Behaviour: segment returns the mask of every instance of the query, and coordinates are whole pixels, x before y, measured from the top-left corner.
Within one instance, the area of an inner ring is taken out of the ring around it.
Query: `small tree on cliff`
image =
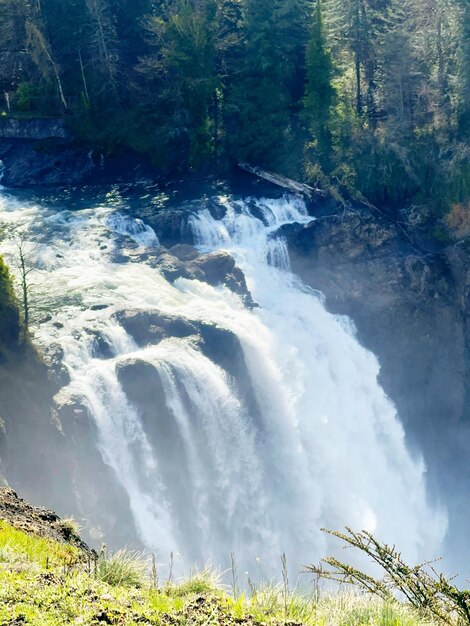
[[[20,235],[17,245],[17,259],[19,274],[19,278],[21,293],[21,299],[23,311],[23,333],[24,339],[27,335],[29,330],[30,318],[30,287],[31,289],[30,275],[37,269],[31,265],[30,258],[33,249],[28,249],[27,241],[24,235]]]

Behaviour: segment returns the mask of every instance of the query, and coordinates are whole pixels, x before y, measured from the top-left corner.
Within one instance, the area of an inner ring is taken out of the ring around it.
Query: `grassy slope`
[[[304,624],[310,626],[427,626],[431,623],[398,603],[392,605],[362,597],[342,595],[317,601],[289,594],[286,619],[285,596],[280,588],[267,587],[256,591],[252,597],[241,596],[235,600],[217,587],[209,573],[201,573],[177,585],[164,584],[162,588],[155,588],[143,573],[142,567],[148,566],[140,561],[129,576],[129,567],[120,570],[111,558],[97,566],[75,547],[24,533],[0,521],[0,626],[27,624],[55,626],[62,624],[112,624],[127,625],[158,624],[164,626],[205,626],[221,624],[233,626],[237,624],[256,625]],[[117,578],[111,585],[102,579],[118,572]],[[127,560],[124,553],[117,561]]]

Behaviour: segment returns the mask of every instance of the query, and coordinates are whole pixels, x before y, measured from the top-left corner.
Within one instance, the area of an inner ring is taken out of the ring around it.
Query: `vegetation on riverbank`
[[[17,115],[65,116],[76,139],[104,153],[133,149],[149,155],[168,172],[223,171],[236,161],[243,160],[333,187],[338,191],[391,207],[409,201],[432,203],[437,211],[446,211],[458,202],[465,208],[470,196],[470,37],[470,4],[465,0],[260,0],[118,0],[44,0],[32,3],[25,0],[0,0],[0,91],[8,93],[2,108]]]
[[[20,324],[18,304],[14,290],[12,278],[7,266],[0,255],[0,353],[1,351],[1,346],[14,344],[18,341],[20,330]]]
[[[208,570],[178,583],[158,579],[165,574],[140,557],[123,552],[114,557],[104,554],[94,557],[73,546],[46,538],[27,534],[4,522],[0,522],[0,625],[32,624],[44,626],[62,624],[117,624],[124,625],[151,624],[179,626],[225,624],[267,625],[346,626],[431,626],[431,620],[397,602],[376,600],[363,596],[345,594],[321,597],[316,593],[305,597],[281,586],[266,585],[234,597],[220,587],[216,576]]]

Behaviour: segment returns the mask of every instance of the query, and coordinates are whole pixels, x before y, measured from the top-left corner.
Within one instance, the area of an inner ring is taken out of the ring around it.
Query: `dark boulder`
[[[88,337],[88,341],[90,342],[91,351],[92,355],[96,358],[105,359],[109,359],[114,357],[114,351],[112,346],[109,341],[104,334],[99,331],[92,329],[84,329]]]
[[[168,487],[166,496],[174,511],[186,511],[192,495],[189,489],[191,482],[185,442],[177,421],[167,403],[163,381],[157,368],[153,365],[140,359],[129,359],[118,364],[117,369],[118,378],[128,399],[137,410],[145,433],[158,461],[159,472],[163,482]]]
[[[141,406],[148,405],[162,407],[166,407],[165,394],[160,376],[157,369],[150,363],[142,359],[136,358],[133,358],[117,363],[117,376],[128,398],[133,404]]]
[[[190,211],[183,209],[171,208],[173,209],[165,209],[146,219],[149,224],[154,230],[159,240],[163,246],[170,248],[178,244],[185,244],[194,245],[194,237],[189,224]]]
[[[159,269],[162,274],[168,281],[173,282],[179,278],[185,278],[191,280],[205,280],[204,274],[194,266],[192,261],[186,262],[180,259],[168,251],[164,251],[159,254],[159,256],[151,260],[151,265],[154,267]]]
[[[202,255],[190,263],[190,267],[203,273],[205,282],[213,286],[224,285],[230,289],[235,293],[241,296],[245,304],[249,308],[253,308],[256,306],[248,289],[245,277],[241,269],[236,266],[235,261],[231,255],[223,251],[219,251],[210,254]]]
[[[14,348],[19,343],[21,325],[20,324],[20,317],[18,308],[12,304],[8,304],[2,305],[0,302],[0,353],[2,348],[2,347],[9,348]]]
[[[228,252],[220,251],[206,254],[202,254],[189,244],[181,244],[168,249],[161,247],[158,251],[146,252],[133,252],[127,253],[126,261],[130,260],[134,262],[144,262],[159,270],[168,281],[173,282],[180,278],[205,282],[213,286],[224,285],[241,297],[244,303],[249,309],[256,306],[248,289],[245,277],[241,269],[237,267],[234,259]]]
[[[123,327],[129,333],[139,346],[156,345],[166,338],[183,338],[194,337],[195,343],[208,358],[228,371],[235,376],[239,374],[240,361],[242,352],[239,340],[232,332],[219,326],[175,316],[164,315],[157,311],[125,310],[116,313],[116,318]],[[138,368],[135,363],[131,371],[136,372]],[[141,363],[139,367],[143,367]]]
[[[93,169],[93,163],[88,152],[74,147],[59,139],[36,140],[20,139],[1,139],[0,144],[0,158],[3,162],[3,184],[12,187],[23,187],[39,185],[52,185],[75,184],[83,181]]]
[[[199,251],[193,246],[186,244],[177,244],[170,249],[170,254],[178,259],[182,262],[193,261],[199,257],[200,255]]]
[[[164,315],[156,311],[130,310],[116,312],[116,318],[123,327],[139,346],[151,345],[155,345],[164,339],[171,337],[183,338],[198,334],[198,329],[196,325],[188,320],[180,317]]]

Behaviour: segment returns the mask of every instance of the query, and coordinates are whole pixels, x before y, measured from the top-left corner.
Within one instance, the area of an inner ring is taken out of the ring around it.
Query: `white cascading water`
[[[251,571],[261,557],[267,576],[278,570],[279,555],[285,551],[294,570],[327,554],[332,547],[320,527],[366,529],[397,545],[411,561],[434,556],[445,533],[445,518],[426,502],[425,467],[407,449],[404,432],[393,406],[378,383],[379,366],[375,357],[357,342],[351,321],[328,314],[320,297],[290,272],[287,245],[276,233],[283,224],[310,222],[304,202],[297,198],[237,200],[218,198],[226,216],[217,220],[206,210],[191,215],[190,223],[201,251],[228,250],[243,270],[257,308],[250,312],[230,290],[180,278],[172,285],[157,270],[142,262],[122,263],[114,256],[132,242],[144,247],[159,244],[151,228],[111,206],[102,206],[74,212],[21,203],[4,193],[0,195],[0,219],[12,236],[2,244],[7,258],[13,258],[15,233],[20,232],[31,242],[31,254],[37,266],[35,296],[38,307],[53,314],[35,327],[36,340],[45,346],[60,343],[72,381],[64,392],[84,399],[97,424],[101,454],[127,492],[138,531],[147,548],[164,555],[177,550],[191,562],[212,562],[225,568],[233,551],[242,569]],[[140,349],[112,315],[122,309],[153,311],[219,326],[238,336],[258,409],[245,406],[235,380],[200,351],[194,338],[168,340]],[[178,442],[167,441],[174,453],[174,482],[161,468],[161,459],[136,407],[128,400],[116,374],[118,366],[138,358],[157,370],[165,392],[165,410],[171,413]],[[97,358],[89,332],[105,337],[112,350],[113,358]],[[173,494],[178,477],[184,479],[184,494]]]

